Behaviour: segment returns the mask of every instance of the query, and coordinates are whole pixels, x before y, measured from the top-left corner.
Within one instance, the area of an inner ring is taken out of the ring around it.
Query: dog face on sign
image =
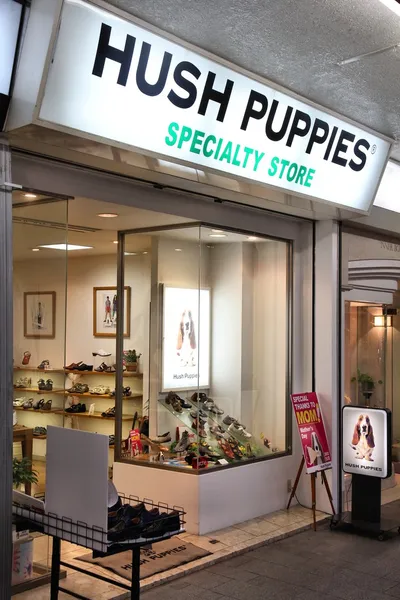
[[[193,318],[191,309],[186,308],[182,313],[179,324],[177,344],[177,354],[180,359],[180,366],[195,366],[196,362],[196,341],[195,324]]]
[[[354,429],[352,441],[352,446],[356,453],[355,458],[360,460],[364,459],[369,461],[373,461],[372,455],[375,447],[374,433],[370,418],[368,414],[361,414],[357,420]]]

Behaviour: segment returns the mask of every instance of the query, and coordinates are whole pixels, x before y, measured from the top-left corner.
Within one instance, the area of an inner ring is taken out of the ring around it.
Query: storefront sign
[[[0,132],[3,128],[4,122],[8,107],[11,81],[17,45],[18,36],[22,12],[22,3],[15,0],[0,0]]]
[[[210,289],[195,289],[164,286],[163,291],[163,328],[162,351],[162,391],[194,390],[209,387],[210,381]]]
[[[65,0],[56,44],[39,113],[40,120],[131,148],[197,166],[203,167],[357,210],[367,211],[370,207],[390,149],[389,142],[303,102],[154,33],[137,24],[82,0]]]
[[[384,479],[391,476],[391,449],[392,439],[391,413],[388,409],[384,409],[345,405],[342,412],[342,439],[343,471],[347,473],[371,476]]]
[[[316,393],[312,392],[311,393],[293,394],[291,398],[299,432],[306,466],[307,473],[311,473],[332,468],[330,451],[318,398]]]

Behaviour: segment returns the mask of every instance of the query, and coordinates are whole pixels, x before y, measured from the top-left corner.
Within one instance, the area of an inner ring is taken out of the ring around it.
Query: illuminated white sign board
[[[208,388],[210,384],[210,290],[163,286],[163,328],[162,351],[162,391],[195,390],[199,388]]]
[[[389,142],[249,77],[151,31],[136,23],[82,0],[65,0],[54,54],[49,71],[39,115],[40,120],[112,143],[161,157],[213,170],[357,210],[368,212],[390,149]]]
[[[22,4],[12,0],[0,0],[0,94],[8,95],[10,90],[10,85],[13,68],[19,28],[22,9]]]
[[[342,416],[342,468],[345,473],[364,475],[383,479],[391,476],[392,469],[391,460],[391,411],[383,409],[347,405],[343,407]]]

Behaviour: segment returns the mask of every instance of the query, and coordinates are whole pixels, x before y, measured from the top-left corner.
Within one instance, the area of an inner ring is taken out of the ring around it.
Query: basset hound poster
[[[196,289],[175,287],[163,285],[163,314],[162,365],[163,369],[162,378],[162,391],[176,391],[209,386],[210,356],[210,291],[206,289]]]
[[[389,457],[391,445],[389,437],[391,429],[388,425],[390,418],[390,410],[347,405],[343,409],[342,421],[343,437],[343,472],[385,478],[391,469],[391,461]]]

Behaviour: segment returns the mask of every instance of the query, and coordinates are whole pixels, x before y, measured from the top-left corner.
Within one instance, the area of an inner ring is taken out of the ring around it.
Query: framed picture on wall
[[[29,338],[46,338],[51,339],[55,338],[56,316],[56,292],[24,292],[24,337]]]
[[[116,337],[117,317],[117,287],[95,287],[93,290],[93,336],[107,338],[112,337]],[[131,303],[131,288],[127,285],[124,289],[124,337],[130,337]]]
[[[175,287],[163,285],[162,367],[162,392],[171,391],[187,390],[201,388],[208,388],[210,384],[210,289],[196,289]]]

